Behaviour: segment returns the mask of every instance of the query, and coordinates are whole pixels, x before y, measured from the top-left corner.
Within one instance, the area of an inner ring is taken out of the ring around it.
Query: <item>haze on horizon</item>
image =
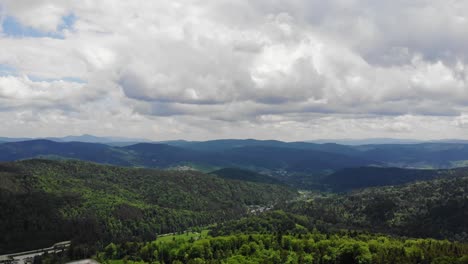
[[[342,138],[407,138],[424,140],[450,138],[468,139],[468,2],[455,0],[379,1],[332,0],[252,1],[244,0],[124,1],[0,0],[0,136],[17,137],[45,137],[86,134],[165,140],[174,139],[201,140],[224,138],[277,139],[287,141]]]

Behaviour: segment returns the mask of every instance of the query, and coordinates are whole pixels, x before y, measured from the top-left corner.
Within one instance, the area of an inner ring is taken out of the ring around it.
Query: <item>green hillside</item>
[[[269,205],[294,198],[295,194],[292,190],[276,185],[231,181],[193,171],[168,171],[107,166],[77,161],[26,160],[18,162],[0,164],[0,206],[3,212],[0,216],[0,253],[8,251],[33,248],[51,244],[57,241],[70,239],[91,244],[101,241],[128,241],[153,239],[156,234],[167,233],[234,218],[246,214],[248,205]]]
[[[252,171],[235,168],[225,168],[223,169],[217,170],[210,173],[210,174],[218,176],[225,179],[236,180],[264,183],[273,184],[284,184],[280,181],[272,177],[255,172]]]
[[[468,175],[468,168],[461,168],[442,170],[414,169],[391,168],[377,167],[361,167],[357,168],[348,168],[340,170],[320,179],[319,183],[324,185],[323,189],[328,189],[339,192],[348,191],[370,187],[394,185],[400,185],[412,182],[429,180],[439,178],[448,178]]]
[[[400,186],[370,188],[344,195],[331,195],[325,198],[318,196],[308,201],[303,201],[289,204],[286,210],[291,212],[309,217],[312,225],[321,230],[335,230],[341,228],[363,230],[367,230],[371,232],[383,232],[398,235],[420,237],[428,237],[463,241],[468,242],[468,195],[468,176],[423,181]]]
[[[331,233],[321,233],[303,226],[301,217],[281,212],[273,212],[261,216],[235,221],[229,225],[223,227],[224,233],[220,233],[213,230],[208,235],[188,233],[174,236],[170,239],[158,239],[152,242],[138,243],[110,244],[100,253],[96,257],[100,262],[121,263],[130,263],[134,262],[145,263],[263,263],[281,264],[285,263],[336,264],[418,264],[422,263],[435,264],[441,263],[461,264],[468,263],[468,244],[431,239],[420,239],[400,238],[378,234],[369,234],[352,231],[342,231]],[[267,232],[261,229],[260,225],[275,228]],[[239,231],[238,227],[245,227]]]

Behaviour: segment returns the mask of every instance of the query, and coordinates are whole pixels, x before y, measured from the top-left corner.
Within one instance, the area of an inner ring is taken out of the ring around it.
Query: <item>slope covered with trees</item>
[[[225,168],[223,169],[217,170],[210,173],[211,174],[225,179],[236,180],[255,182],[263,183],[276,184],[285,184],[279,180],[272,177],[255,172],[236,168]]]
[[[468,175],[468,168],[462,168],[442,170],[412,169],[373,167],[360,167],[358,168],[348,168],[337,171],[325,177],[321,178],[318,182],[324,185],[322,188],[338,192],[348,191],[370,187],[394,185],[400,185],[412,182],[429,180],[439,178],[448,178]]]
[[[376,161],[382,162],[390,166],[416,168],[449,168],[459,166],[459,164],[467,164],[468,158],[468,144],[464,143],[421,143],[419,144],[393,144],[371,145],[356,146],[355,149],[360,151],[359,157],[366,158],[364,159],[371,158]]]
[[[249,205],[269,205],[295,197],[295,192],[283,186],[250,182],[232,181],[193,171],[167,171],[106,166],[76,161],[27,160],[22,162],[4,163],[0,165],[0,207],[3,211],[0,215],[0,252],[33,248],[49,245],[61,240],[73,239],[80,243],[92,244],[101,241],[127,241],[152,239],[158,234],[184,230],[188,227],[202,225],[235,218],[245,214]]]
[[[73,239],[72,256],[87,257],[111,242],[116,243],[98,256],[108,259],[125,257],[146,260],[181,263],[256,262],[331,263],[389,263],[388,259],[405,263],[455,263],[463,261],[465,245],[428,239],[446,239],[463,242],[468,242],[468,170],[464,168],[441,170],[422,170],[365,166],[375,164],[365,153],[381,152],[398,153],[402,149],[423,148],[410,155],[422,157],[428,153],[456,152],[454,145],[374,146],[342,147],[338,145],[276,142],[224,141],[194,145],[189,148],[164,144],[143,143],[122,147],[80,142],[58,143],[44,140],[0,144],[0,160],[14,160],[41,157],[47,158],[0,163],[0,253],[17,251],[48,246],[58,241]],[[159,234],[178,232],[215,223],[211,228],[211,237],[198,241],[175,242],[171,244],[149,243]],[[298,197],[295,191],[281,182],[301,188],[319,189],[341,193],[315,193]],[[207,169],[227,167],[208,174],[186,169],[180,165],[203,166]],[[418,240],[365,234],[365,232],[422,238]],[[119,167],[78,161],[79,159],[123,166]],[[219,239],[228,241],[226,248],[215,246]],[[150,167],[177,168],[173,171],[149,169]],[[448,158],[463,158],[463,145],[459,153]],[[378,154],[378,164],[386,160],[385,155]],[[270,211],[272,204],[283,211]],[[282,239],[295,242],[296,248]],[[436,253],[447,258],[437,260]],[[410,164],[416,160],[406,159]]]
[[[272,212],[259,217],[253,217],[232,222],[222,227],[224,233],[212,230],[209,236],[203,236],[186,238],[182,235],[177,236],[170,240],[160,239],[151,242],[141,243],[109,244],[102,252],[97,255],[97,259],[103,262],[110,260],[141,261],[148,263],[275,263],[281,264],[288,263],[300,263],[361,264],[426,263],[430,264],[443,263],[461,264],[468,262],[468,244],[429,239],[417,239],[399,238],[377,234],[371,234],[352,231],[341,231],[333,233],[320,233],[315,230],[310,230],[301,225],[301,217],[279,212]],[[258,221],[261,225],[272,229],[267,231],[258,228]]]
[[[344,195],[332,195],[328,197],[317,197],[310,200],[293,203],[288,205],[286,210],[298,214],[307,216],[313,225],[321,230],[335,230],[341,228],[361,230],[367,230],[373,232],[383,232],[398,235],[420,237],[428,237],[464,241],[468,241],[468,198],[468,177],[465,176],[412,183],[406,185],[374,188],[370,188]]]
[[[161,263],[344,263],[449,263],[457,264],[468,263],[468,227],[466,221],[468,214],[468,200],[466,195],[468,186],[468,177],[453,177],[413,183],[397,187],[386,187],[372,188],[345,195],[333,195],[323,198],[315,197],[308,201],[300,201],[284,205],[284,211],[272,211],[218,224],[211,228],[209,237],[202,237],[197,240],[180,238],[171,240],[158,240],[146,243],[120,244],[111,244],[96,257],[101,260],[119,259]],[[435,239],[449,239],[456,242]]]

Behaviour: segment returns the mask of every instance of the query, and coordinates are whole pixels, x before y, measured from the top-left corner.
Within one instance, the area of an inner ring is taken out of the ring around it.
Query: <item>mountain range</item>
[[[251,139],[243,140],[218,140],[199,142],[180,141],[131,143],[121,141],[122,145],[78,141],[64,142],[53,140],[40,139],[15,142],[5,142],[0,145],[0,161],[8,161],[38,157],[76,159],[116,165],[166,168],[181,165],[189,165],[207,170],[219,168],[234,167],[246,168],[259,171],[264,170],[282,170],[300,172],[323,170],[334,170],[344,168],[367,166],[389,166],[405,168],[444,168],[461,167],[468,164],[468,144],[460,143],[443,143],[439,142],[411,144],[381,144],[352,146],[329,143],[286,142],[270,140],[255,140]],[[90,142],[99,138],[87,137]],[[81,138],[68,137],[69,140]]]
[[[129,255],[154,256],[156,251],[127,251],[126,247],[154,240],[157,235],[185,231],[192,228],[207,228],[215,231],[230,221],[236,221],[232,230],[240,230],[244,234],[267,231],[276,232],[275,241],[282,241],[280,232],[287,231],[302,236],[310,235],[313,230],[330,233],[345,229],[400,235],[467,241],[468,227],[464,224],[467,214],[466,186],[468,169],[468,145],[461,142],[453,143],[433,142],[429,143],[345,145],[333,143],[288,142],[270,140],[245,140],[231,139],[200,142],[180,141],[153,142],[107,141],[101,138],[86,136],[59,140],[39,139],[0,143],[0,234],[0,254],[38,248],[71,239],[74,246],[68,255],[78,258],[98,256],[98,251],[106,251],[109,259],[120,259]],[[280,219],[259,220],[251,217],[264,214],[270,210],[279,210]],[[164,251],[157,256],[166,261],[169,253]],[[121,255],[112,254],[121,250]]]
[[[347,152],[346,148],[342,151],[334,146],[329,147],[304,143],[303,147],[281,147],[269,144],[247,144],[230,148],[231,144],[209,149],[203,149],[186,148],[157,143],[142,143],[121,147],[97,143],[73,142],[58,142],[47,140],[33,140],[31,141],[12,142],[0,144],[0,161],[9,161],[41,157],[55,159],[75,159],[122,166],[137,166],[159,168],[165,168],[183,165],[189,165],[212,168],[237,167],[259,170],[265,169],[270,170],[309,171],[371,165],[375,163],[364,158],[347,155],[339,152]],[[207,142],[208,146],[213,142]]]
[[[73,135],[62,137],[55,137],[33,138],[27,138],[23,137],[19,138],[4,137],[0,137],[0,142],[18,142],[23,141],[40,140],[40,139],[53,141],[60,142],[81,142],[94,143],[117,144],[134,144],[140,142],[151,142],[151,140],[144,139],[140,138],[113,137],[103,137],[86,134],[82,134],[84,135],[74,136]]]
[[[141,138],[106,136],[98,136],[87,134],[80,135],[70,135],[62,137],[21,137],[17,138],[13,137],[0,137],[0,142],[13,142],[34,140],[38,139],[42,139],[60,142],[71,142],[75,141],[80,142],[96,143],[115,144],[121,143],[126,144],[148,142],[155,142],[178,146],[187,146],[191,145],[196,146],[200,144],[205,145],[206,142],[210,142],[215,145],[222,142],[241,142],[245,141],[256,142],[280,142],[282,141],[270,140],[238,139],[224,139],[205,141],[170,140],[166,141],[158,141]],[[346,138],[344,139],[323,139],[305,140],[297,143],[313,143],[320,144],[331,143],[350,146],[384,144],[407,144],[430,143],[455,143],[468,144],[468,140],[464,139],[448,139],[426,140],[415,139],[395,138],[370,138],[358,139]]]

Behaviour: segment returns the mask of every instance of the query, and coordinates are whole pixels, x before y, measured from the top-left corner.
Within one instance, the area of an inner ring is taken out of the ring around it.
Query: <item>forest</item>
[[[192,237],[188,238],[188,233],[175,236],[170,239],[157,239],[151,242],[139,243],[108,244],[102,252],[98,253],[96,258],[103,263],[167,263],[282,263],[358,264],[375,263],[379,264],[394,263],[425,263],[429,264],[446,263],[468,263],[468,244],[431,239],[414,239],[397,237],[379,234],[343,230],[331,233],[322,233],[314,229],[310,230],[301,225],[301,217],[278,211],[258,217],[253,221],[242,219],[223,226],[220,231],[218,226],[206,236]],[[239,230],[238,226],[243,226],[243,230]]]
[[[284,176],[231,167],[205,173],[188,168],[158,169],[114,166],[69,159],[27,159],[0,164],[0,228],[0,254],[9,253],[44,247],[65,240],[72,240],[72,247],[66,254],[46,256],[36,259],[37,263],[55,263],[73,259],[94,258],[105,263],[143,262],[148,263],[433,263],[467,263],[468,227],[468,177],[464,168],[430,170],[376,167],[359,167],[339,170],[330,174],[310,178],[307,182],[318,186],[315,190],[299,190]],[[209,233],[204,236],[184,236],[202,231]]]
[[[392,234],[419,237],[430,237],[468,242],[468,195],[468,177],[460,177],[446,178],[417,182],[399,186],[394,186],[369,188],[342,195],[332,194],[325,197],[319,195],[307,201],[300,201],[288,204],[286,210],[297,214],[309,216],[311,220],[318,229],[325,230],[343,228],[362,230],[368,230],[374,232],[384,232]]]
[[[90,252],[104,243],[111,241],[128,241],[151,240],[158,234],[182,231],[190,227],[209,224],[235,218],[246,214],[250,205],[270,206],[296,197],[295,190],[280,185],[228,180],[194,171],[169,171],[116,167],[73,161],[27,160],[1,164],[0,169],[0,207],[3,211],[0,215],[0,254],[43,247],[64,240],[72,240],[78,244],[86,245]]]

